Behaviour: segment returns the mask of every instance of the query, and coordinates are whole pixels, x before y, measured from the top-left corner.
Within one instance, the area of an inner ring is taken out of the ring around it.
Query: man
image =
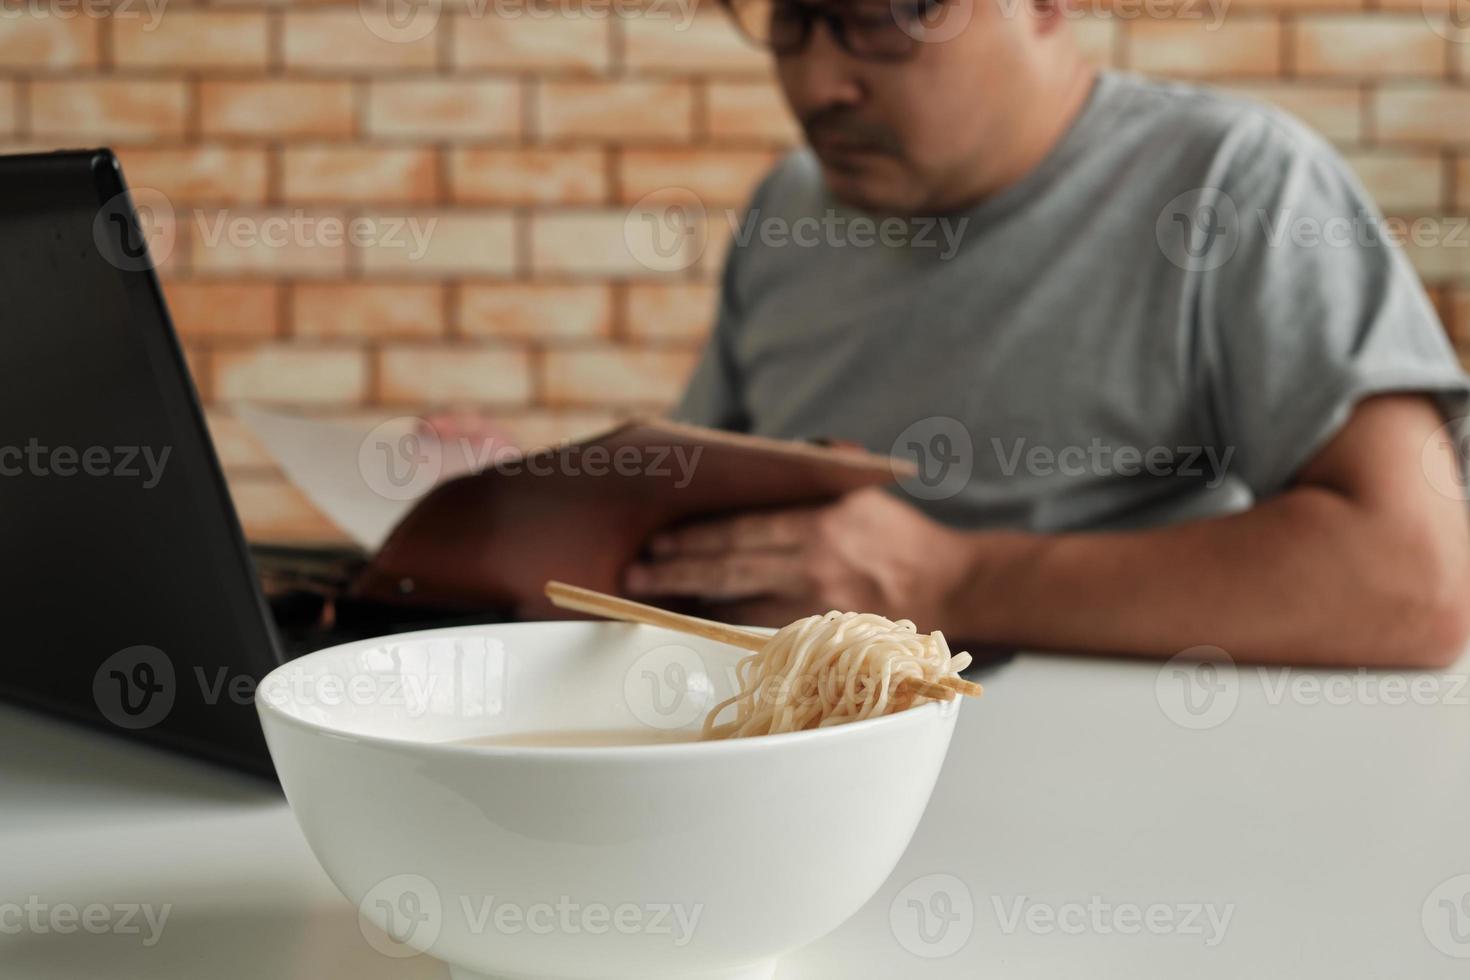
[[[1467,414],[1467,385],[1412,269],[1378,232],[1379,216],[1336,153],[1302,126],[1274,110],[1199,89],[1091,70],[1079,55],[1056,0],[926,0],[926,10],[869,1],[727,0],[740,27],[773,51],[779,82],[811,145],[782,162],[757,190],[746,221],[757,232],[730,252],[715,333],[676,414],[683,420],[780,437],[836,436],[932,465],[936,454],[970,472],[948,494],[860,492],[824,508],[740,516],[661,534],[625,581],[631,595],[702,597],[730,621],[775,624],[831,608],[880,612],[970,640],[1045,649],[1170,655],[1204,644],[1258,662],[1424,667],[1453,662],[1470,632],[1470,550],[1452,422]],[[903,219],[914,232],[938,219],[964,231],[948,255],[917,240],[858,243],[859,217]],[[826,222],[818,245],[760,232],[807,218]]]

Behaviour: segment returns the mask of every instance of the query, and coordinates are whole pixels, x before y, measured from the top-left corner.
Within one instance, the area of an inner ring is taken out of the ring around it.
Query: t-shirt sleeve
[[[747,431],[749,422],[742,400],[740,379],[730,346],[739,318],[725,285],[722,289],[716,322],[688,384],[672,413],[673,418],[682,422],[733,431]]]
[[[1235,452],[1232,467],[1258,498],[1280,492],[1345,424],[1356,404],[1371,394],[1419,391],[1434,396],[1446,419],[1458,422],[1470,409],[1470,386],[1418,277],[1374,204],[1341,158],[1328,145],[1283,119],[1261,118],[1255,138],[1239,140],[1238,165],[1226,166],[1207,217],[1218,231],[1220,248],[1233,249],[1218,268],[1200,273],[1197,306],[1205,391],[1216,441]]]
[[[734,348],[744,317],[742,294],[743,247],[732,241],[722,270],[719,301],[715,324],[685,391],[671,414],[678,421],[731,431],[748,432],[752,423],[743,398],[743,384]],[[774,170],[758,185],[746,210],[762,210],[775,176]]]

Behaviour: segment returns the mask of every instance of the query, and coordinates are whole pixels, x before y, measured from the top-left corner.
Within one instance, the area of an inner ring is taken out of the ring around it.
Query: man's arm
[[[1457,485],[1455,451],[1442,443],[1440,415],[1424,395],[1387,395],[1368,399],[1287,490],[1239,514],[1134,532],[1045,534],[955,531],[936,524],[887,494],[863,491],[827,508],[749,516],[685,528],[654,540],[654,560],[629,572],[629,591],[649,595],[692,595],[727,604],[721,612],[730,620],[776,624],[833,607],[885,613],[964,639],[1030,648],[1170,656],[1197,645],[1217,645],[1239,661],[1405,667],[1442,667],[1457,658],[1470,635],[1470,535],[1464,503],[1434,489]]]

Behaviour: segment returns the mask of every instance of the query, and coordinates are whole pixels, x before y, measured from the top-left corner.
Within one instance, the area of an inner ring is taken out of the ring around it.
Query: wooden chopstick
[[[545,584],[545,595],[558,607],[621,621],[647,624],[701,637],[752,651],[761,650],[769,640],[768,636],[698,617],[681,614],[624,598],[553,580]],[[952,700],[958,695],[977,697],[983,693],[983,686],[957,677],[945,677],[938,683],[915,679],[904,682],[901,687],[905,693],[941,700]]]

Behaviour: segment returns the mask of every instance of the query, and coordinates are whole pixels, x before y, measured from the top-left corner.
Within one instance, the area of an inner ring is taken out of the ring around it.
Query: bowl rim
[[[962,707],[963,697],[950,702],[933,701],[892,714],[803,731],[707,741],[701,739],[647,744],[580,746],[548,746],[469,744],[454,740],[436,741],[352,732],[302,719],[258,695],[277,675],[316,657],[339,656],[350,650],[368,648],[388,640],[423,639],[478,630],[547,625],[586,627],[614,626],[653,630],[662,627],[591,620],[551,620],[433,628],[359,639],[309,652],[274,667],[256,686],[252,697],[258,714],[306,733],[387,749],[418,749],[431,753],[504,759],[553,759],[571,761],[606,760],[627,757],[702,755],[778,750],[782,747],[857,737],[862,734],[910,728],[934,718],[952,724]],[[947,704],[953,717],[944,717]]]

